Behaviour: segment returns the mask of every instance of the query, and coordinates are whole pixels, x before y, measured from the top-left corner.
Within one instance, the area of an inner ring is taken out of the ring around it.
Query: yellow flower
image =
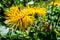
[[[53,1],[49,4],[55,6],[59,4],[59,0],[55,0],[53,3]]]
[[[35,13],[36,13],[41,16],[45,16],[46,14],[46,9],[44,8],[37,8]]]
[[[7,15],[5,17],[6,19],[5,23],[13,27],[10,28],[17,29],[19,28],[21,30],[27,29],[28,27],[28,25],[33,25],[33,19],[34,19],[32,15],[30,18],[29,14],[21,9],[20,11],[19,8],[16,6],[12,6],[9,11],[7,11],[3,14]],[[26,15],[27,13],[28,15]],[[29,11],[29,13],[30,13],[30,12]],[[16,27],[16,25],[17,25],[17,26]]]
[[[34,20],[36,20],[34,16],[36,13],[38,16],[38,17],[42,15],[43,16],[47,15],[46,14],[46,9],[45,8],[37,7],[31,7],[27,6],[22,9],[22,6],[18,7],[19,6],[12,6],[9,11],[7,11],[3,14],[5,14],[5,17],[6,21],[5,22],[7,25],[8,26],[14,29],[18,29],[23,30],[27,29],[30,25],[34,25]]]
[[[46,15],[46,8],[42,8],[38,6],[39,7],[30,7],[28,6],[24,9],[26,9],[25,12],[29,14],[32,14],[34,17],[34,14],[38,14],[36,15],[41,16],[42,14],[42,16]]]

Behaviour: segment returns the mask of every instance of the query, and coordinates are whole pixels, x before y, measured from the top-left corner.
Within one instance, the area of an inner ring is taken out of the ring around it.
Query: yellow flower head
[[[36,8],[36,12],[34,13],[36,13],[40,16],[45,16],[46,14],[46,9],[44,8]]]
[[[23,30],[27,29],[29,26],[30,25],[34,25],[34,20],[36,20],[34,16],[36,13],[38,16],[42,16],[40,15],[45,16],[46,14],[46,9],[45,8],[35,7],[30,7],[28,6],[22,9],[22,6],[18,7],[19,6],[13,6],[9,9],[11,10],[9,10],[4,13],[5,15],[5,19],[6,19],[5,23],[10,27],[14,29],[18,29]]]
[[[42,14],[42,16],[46,15],[46,8],[42,8],[38,6],[39,7],[30,7],[28,6],[24,9],[26,9],[25,12],[29,14],[33,14],[31,15],[38,14],[36,15],[41,16]]]
[[[12,6],[9,11],[7,11],[4,13],[6,15],[5,18],[6,18],[6,21],[4,22],[10,26],[12,26],[13,29],[16,29],[19,28],[20,30],[23,30],[28,28],[29,23],[30,25],[33,25],[33,19],[35,18],[33,16],[29,16],[29,14],[28,13],[25,13],[25,11],[21,9],[19,9],[19,7],[16,6]],[[27,16],[26,14],[28,14]]]
[[[49,4],[55,6],[59,4],[59,0],[55,0],[53,3],[53,1]]]

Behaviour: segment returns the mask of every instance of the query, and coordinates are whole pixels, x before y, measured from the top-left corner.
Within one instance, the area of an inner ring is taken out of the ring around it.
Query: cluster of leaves
[[[59,17],[60,13],[59,10],[60,12],[59,8],[60,10],[60,6],[57,4],[56,6],[52,5],[51,5],[47,11],[48,19],[49,24],[53,25],[51,26],[54,27],[54,31],[55,30],[57,35],[60,36],[59,33],[60,35],[60,29],[59,31],[60,27],[60,15]]]

